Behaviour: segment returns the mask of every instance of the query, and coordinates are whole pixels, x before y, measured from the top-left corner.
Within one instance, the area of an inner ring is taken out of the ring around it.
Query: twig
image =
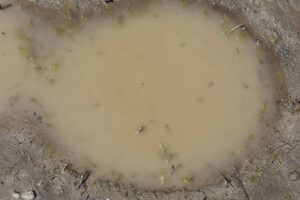
[[[242,189],[245,194],[247,200],[250,200],[250,198],[247,192],[241,179],[239,173],[238,169],[235,167],[236,172],[236,176],[239,183]]]
[[[222,172],[221,174],[226,182],[226,186],[227,184],[233,187],[232,182],[231,184],[231,179],[227,178]]]
[[[88,178],[90,174],[90,172],[88,171],[86,171],[81,175],[80,180],[78,186],[78,188],[79,190],[81,186],[85,183]]]

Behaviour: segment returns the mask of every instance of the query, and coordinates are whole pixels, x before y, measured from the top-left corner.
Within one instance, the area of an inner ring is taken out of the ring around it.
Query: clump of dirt
[[[229,172],[220,172],[219,178],[212,184],[200,187],[196,190],[156,191],[137,190],[133,185],[98,179],[90,170],[88,165],[81,166],[67,153],[63,154],[45,141],[47,130],[44,129],[38,114],[34,115],[25,111],[3,113],[0,118],[0,145],[1,149],[0,154],[0,199],[7,199],[22,198],[16,194],[32,191],[35,199],[59,200],[68,199],[164,199],[198,199],[202,200],[211,199],[233,199],[282,200],[299,199],[300,193],[298,189],[300,185],[300,150],[299,146],[300,136],[300,40],[300,4],[297,0],[281,1],[255,0],[240,1],[224,0],[199,0],[200,3],[204,3],[229,14],[248,26],[252,34],[265,46],[272,52],[273,56],[277,58],[284,73],[284,80],[278,81],[278,88],[284,91],[276,98],[279,112],[274,124],[270,125],[270,129],[260,144],[261,148],[255,156],[242,161],[239,167],[234,168]],[[57,23],[71,25],[92,17],[108,16],[128,8],[141,9],[148,4],[150,0],[140,1],[88,0],[72,0],[68,1],[58,0],[46,0],[32,1],[16,0],[12,6],[20,6],[33,12],[37,15]]]

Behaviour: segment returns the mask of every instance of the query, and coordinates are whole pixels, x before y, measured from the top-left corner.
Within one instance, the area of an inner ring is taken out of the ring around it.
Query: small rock
[[[256,39],[256,45],[259,46],[261,45],[261,41],[258,39]]]
[[[290,172],[288,176],[288,179],[291,181],[297,181],[299,178],[300,174],[295,170],[291,172]]]
[[[58,185],[54,187],[54,193],[58,195],[61,194],[63,194],[64,190],[63,192],[63,189],[61,185]]]
[[[12,194],[12,198],[17,199],[19,199],[21,196],[19,192],[13,192]]]
[[[23,200],[34,200],[36,198],[36,194],[35,191],[31,190],[30,190],[28,191],[27,191],[23,193],[21,193],[21,196]]]
[[[28,177],[29,175],[26,170],[22,169],[20,169],[18,173],[18,176],[20,179]]]

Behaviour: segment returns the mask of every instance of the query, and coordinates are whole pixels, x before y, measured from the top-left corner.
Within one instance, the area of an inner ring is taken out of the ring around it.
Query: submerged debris
[[[58,57],[47,66],[45,66],[44,62],[42,62],[45,58],[49,58],[52,56],[44,55],[45,56],[39,55],[38,46],[43,44],[40,44],[35,40],[31,37],[27,35],[21,30],[20,30],[16,33],[18,38],[22,43],[22,44],[19,48],[19,53],[29,62],[32,67],[32,69],[38,73],[38,74],[43,75],[45,79],[51,83],[53,83],[55,80],[56,75],[59,68],[59,66],[63,60],[63,57]]]
[[[71,9],[66,9],[64,12],[64,17],[68,19],[69,20],[73,19],[72,18],[72,13]]]
[[[169,170],[169,175],[172,175],[173,174],[175,170],[175,166],[173,165],[172,164]]]
[[[242,30],[238,33],[238,39],[241,40],[247,40],[249,38],[247,30],[249,29],[244,27],[246,26],[242,26]]]
[[[142,125],[141,126],[140,125],[136,131],[136,134],[139,135],[145,128],[146,127]]]
[[[242,83],[242,84],[245,89],[249,89],[249,87],[247,83],[243,82]]]
[[[183,41],[180,45],[180,47],[185,47],[186,45],[185,41],[184,43]]]
[[[160,175],[161,184],[164,184],[165,180],[165,174],[164,170],[161,170]]]
[[[253,140],[254,138],[254,134],[249,134],[248,139],[249,140]]]
[[[173,153],[168,153],[167,157],[166,161],[165,159],[166,164],[169,164],[171,160],[175,155],[176,157],[176,154],[175,153],[171,154]]]
[[[160,144],[159,143],[159,148],[161,153],[162,159],[167,163],[165,164],[169,164],[171,160],[175,155],[176,157],[176,154],[174,153],[170,153],[166,147],[164,145]]]
[[[266,110],[266,103],[264,103],[261,108],[259,112],[262,114],[264,114]]]
[[[53,29],[58,36],[67,35],[66,29],[60,26],[54,26]]]
[[[35,65],[35,54],[34,56],[35,50],[35,46],[33,38],[32,38],[28,36],[22,31],[18,31],[16,34],[20,41],[22,41],[23,45],[19,47],[20,54],[26,58],[29,61],[33,62]]]
[[[165,153],[165,147],[161,144],[157,145],[159,146],[160,150],[164,155]]]
[[[35,97],[31,97],[29,100],[29,102],[34,104],[38,106],[41,106],[38,99]]]
[[[205,100],[202,98],[198,98],[197,97],[196,102],[203,102]]]
[[[51,123],[46,123],[47,127],[53,127],[55,126]]]
[[[235,26],[231,28],[229,26],[231,23],[230,19],[226,16],[225,16],[224,20],[221,20],[221,25],[223,29],[223,32],[222,33],[226,35],[228,37],[236,30],[240,28],[245,31],[247,30],[247,28],[244,24],[240,24]]]
[[[210,88],[213,86],[214,86],[215,82],[213,81],[211,81],[208,85],[207,87]]]
[[[189,183],[193,181],[193,177],[186,175],[182,178],[183,183]]]
[[[112,177],[118,179],[118,180],[123,178],[124,176],[122,173],[113,171],[111,173]]]
[[[267,109],[267,103],[264,103],[259,111],[259,120],[262,121],[264,120],[264,115]]]
[[[188,1],[190,0],[182,0],[182,8],[186,8],[190,2]]]
[[[240,152],[241,154],[241,152],[246,150],[246,148],[244,147],[239,147],[237,150],[238,155]]]
[[[12,96],[10,97],[8,101],[9,101],[10,106],[14,106],[14,104],[18,102],[20,98],[20,95],[18,94],[14,96]]]
[[[167,124],[165,124],[164,127],[166,131],[169,131],[170,130],[170,126]]]
[[[232,160],[236,159],[235,158],[235,155],[232,151],[229,155],[229,159]]]
[[[125,25],[125,20],[124,16],[119,16],[118,19],[118,25],[122,27]]]

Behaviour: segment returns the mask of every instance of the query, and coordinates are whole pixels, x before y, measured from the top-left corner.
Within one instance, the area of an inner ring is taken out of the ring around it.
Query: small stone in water
[[[36,197],[36,193],[32,190],[28,190],[30,191],[27,191],[23,193],[21,193],[21,196],[23,200],[34,200]]]
[[[142,124],[141,126],[139,126],[136,132],[136,134],[140,134],[144,129],[145,128]]]
[[[295,170],[291,172],[290,172],[288,176],[288,179],[291,181],[297,181],[299,178],[300,174]]]

